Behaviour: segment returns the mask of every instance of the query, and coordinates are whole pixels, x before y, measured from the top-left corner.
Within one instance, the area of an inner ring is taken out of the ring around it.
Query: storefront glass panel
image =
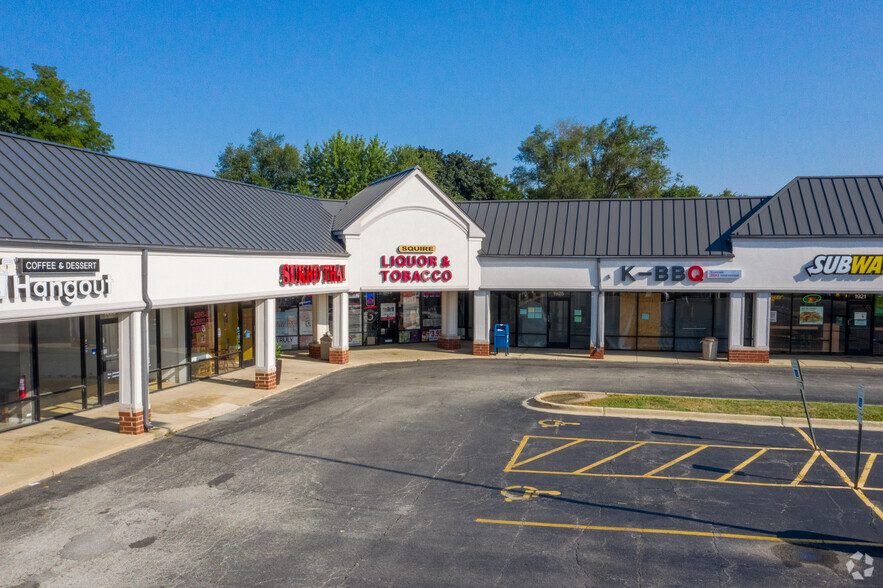
[[[188,309],[190,317],[189,324],[190,330],[191,364],[191,379],[196,380],[216,375],[215,350],[216,340],[215,336],[214,313],[211,306],[196,306]]]
[[[160,333],[159,337],[160,343],[160,349],[161,381],[164,386],[184,383],[188,381],[188,328],[185,308],[162,309],[159,311]]]
[[[158,387],[159,368],[160,368],[158,348],[159,350],[159,333],[158,322],[159,318],[157,309],[149,312],[148,358],[149,374],[150,391],[155,391]]]
[[[547,347],[548,318],[548,297],[546,292],[523,291],[518,293],[518,316],[517,347]]]
[[[363,337],[362,328],[361,294],[357,293],[350,293],[348,296],[348,322],[349,344],[352,347],[361,346]]]
[[[238,302],[216,305],[218,365],[219,374],[240,368],[240,355],[241,337],[239,321],[239,307]]]
[[[36,416],[33,399],[31,348],[29,323],[20,323],[0,324],[0,430],[34,422]]]
[[[604,312],[605,316],[605,348],[615,350],[632,350],[636,348],[638,293],[622,292],[624,293],[609,293],[605,294]]]
[[[254,364],[254,303],[241,304],[241,321],[242,361],[244,366],[249,366]]]
[[[874,321],[873,344],[872,354],[876,355],[883,355],[883,294],[878,294],[874,296]]]
[[[402,292],[400,298],[398,316],[398,343],[421,342],[420,292]]]
[[[591,297],[589,292],[571,292],[570,297],[570,341],[569,345],[571,348],[588,349],[590,345],[590,337]]]
[[[438,341],[441,333],[441,292],[424,292],[422,296],[421,323],[421,340],[424,342],[433,342]]]
[[[83,394],[83,354],[80,318],[62,318],[36,322],[38,379],[40,402],[40,419],[49,418],[84,409]]]
[[[827,353],[856,355],[883,354],[880,342],[883,337],[883,312],[881,295],[865,294],[773,294],[770,322],[771,340],[771,353]],[[791,309],[786,315],[785,309]]]

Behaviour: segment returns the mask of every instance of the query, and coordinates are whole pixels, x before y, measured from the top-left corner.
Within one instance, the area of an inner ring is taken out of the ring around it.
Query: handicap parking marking
[[[819,453],[810,447],[785,447],[607,439],[524,435],[503,470],[508,473],[541,474],[679,480],[706,483],[739,484],[755,486],[852,489],[853,482],[828,454],[849,454],[845,449]],[[862,452],[866,459],[859,481],[860,489],[871,475],[878,453]],[[714,465],[719,461],[724,468],[705,465],[710,461]],[[704,455],[703,464],[693,461]],[[758,481],[763,478],[776,481]]]

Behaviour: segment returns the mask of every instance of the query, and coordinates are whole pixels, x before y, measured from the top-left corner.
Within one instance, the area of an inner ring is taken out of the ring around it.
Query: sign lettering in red
[[[280,266],[280,285],[300,285],[322,283],[340,283],[346,281],[345,272],[346,267],[342,265],[308,265],[287,264]]]
[[[450,259],[446,256],[438,257],[434,255],[392,255],[390,256],[381,256],[380,264],[383,269],[380,272],[382,282],[423,283],[440,282],[449,282],[452,278],[452,271],[446,268],[450,268]]]

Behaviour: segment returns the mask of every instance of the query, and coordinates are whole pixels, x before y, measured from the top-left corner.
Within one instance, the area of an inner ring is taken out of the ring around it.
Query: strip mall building
[[[474,355],[489,355],[493,324],[509,323],[513,346],[583,348],[587,358],[602,359],[608,350],[698,351],[702,337],[715,336],[730,362],[767,362],[771,353],[883,355],[883,177],[798,177],[770,198],[453,202],[417,167],[377,181],[348,201],[328,201],[289,194],[0,133],[0,430],[118,401],[121,433],[141,432],[147,393],[254,364],[257,388],[276,386],[275,348],[319,350],[319,338],[331,333],[330,362],[347,363],[351,347],[429,341],[451,350],[470,340]]]

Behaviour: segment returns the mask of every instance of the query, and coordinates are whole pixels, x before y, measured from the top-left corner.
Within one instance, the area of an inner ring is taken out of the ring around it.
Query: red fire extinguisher
[[[18,388],[19,398],[27,398],[27,393],[26,378],[22,375],[19,380],[19,386]]]

